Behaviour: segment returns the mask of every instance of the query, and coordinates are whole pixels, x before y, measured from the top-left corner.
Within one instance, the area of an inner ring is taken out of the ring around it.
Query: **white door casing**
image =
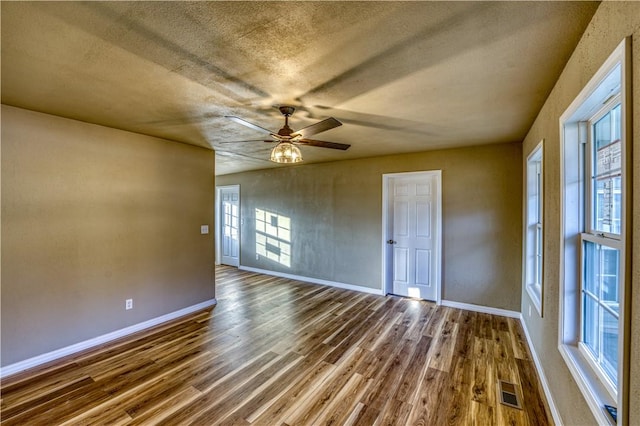
[[[383,264],[386,293],[431,300],[440,303],[441,191],[441,171],[421,172],[383,175],[383,195],[384,207],[383,218],[384,254]]]
[[[219,226],[218,230],[219,240],[218,248],[220,255],[219,261],[222,264],[239,267],[240,236],[240,208],[239,185],[233,185],[218,188],[218,208]]]

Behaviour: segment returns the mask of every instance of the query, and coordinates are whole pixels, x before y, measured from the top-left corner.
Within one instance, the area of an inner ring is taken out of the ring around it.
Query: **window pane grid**
[[[620,253],[618,249],[586,239],[583,243],[584,262],[583,266],[582,309],[582,341],[597,365],[616,386],[617,382],[618,349],[619,293]]]
[[[592,173],[590,185],[592,201],[590,210],[592,231],[605,233],[619,236],[621,232],[622,170],[622,149],[620,121],[621,105],[619,103],[592,124],[592,141],[591,145],[592,165]]]

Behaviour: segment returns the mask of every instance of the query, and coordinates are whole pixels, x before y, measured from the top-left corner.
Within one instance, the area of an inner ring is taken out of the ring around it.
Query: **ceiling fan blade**
[[[292,136],[296,136],[299,135],[303,138],[329,130],[342,125],[342,123],[334,118],[332,117],[326,119],[312,125],[306,127],[295,132]]]
[[[270,162],[270,160],[263,158],[251,156],[249,155],[232,152],[216,151],[216,155],[220,155],[225,157],[234,158],[246,158],[259,161],[266,162]]]
[[[432,136],[446,131],[446,129],[436,124],[394,117],[350,111],[319,105],[304,107],[304,110],[308,112],[310,118],[319,118],[330,116],[336,117],[344,123],[392,131],[397,130],[422,135],[427,135]]]
[[[342,150],[346,150],[352,145],[332,142],[323,141],[310,139],[301,139],[294,143],[303,145],[307,145],[311,146],[327,148]]]
[[[225,116],[225,118],[227,118],[237,123],[253,129],[258,131],[265,132],[270,134],[272,133],[271,131],[257,125],[249,122],[243,119],[236,116]]]
[[[231,141],[227,141],[215,142],[218,144],[222,144],[239,143],[256,142],[260,142],[264,140],[262,139],[256,139],[252,140],[241,140]]]

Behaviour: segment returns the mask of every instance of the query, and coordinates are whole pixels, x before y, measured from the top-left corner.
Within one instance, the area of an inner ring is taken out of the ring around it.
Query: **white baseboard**
[[[446,300],[442,300],[441,305],[449,307],[467,310],[477,312],[490,314],[520,319],[522,313],[514,311],[491,307],[466,303],[459,302]]]
[[[12,364],[0,368],[0,378],[4,378],[17,373],[82,351],[108,342],[152,327],[212,306],[218,302],[214,298],[189,307],[185,308],[118,330],[93,338],[62,348],[40,355]]]
[[[238,269],[253,272],[268,275],[291,279],[310,283],[330,286],[350,290],[379,295],[385,295],[381,289],[377,289],[354,285],[319,279],[301,276],[256,268],[240,265]]]
[[[556,406],[547,380],[538,356],[535,349],[525,322],[521,314],[520,317],[520,321],[526,337],[528,345],[532,354],[534,363],[544,391],[555,425],[559,426],[563,425],[562,419]]]

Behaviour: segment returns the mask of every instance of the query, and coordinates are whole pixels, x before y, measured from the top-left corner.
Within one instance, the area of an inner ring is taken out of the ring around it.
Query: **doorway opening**
[[[240,254],[240,227],[241,223],[240,214],[240,185],[217,186],[216,209],[216,263],[238,267]]]

